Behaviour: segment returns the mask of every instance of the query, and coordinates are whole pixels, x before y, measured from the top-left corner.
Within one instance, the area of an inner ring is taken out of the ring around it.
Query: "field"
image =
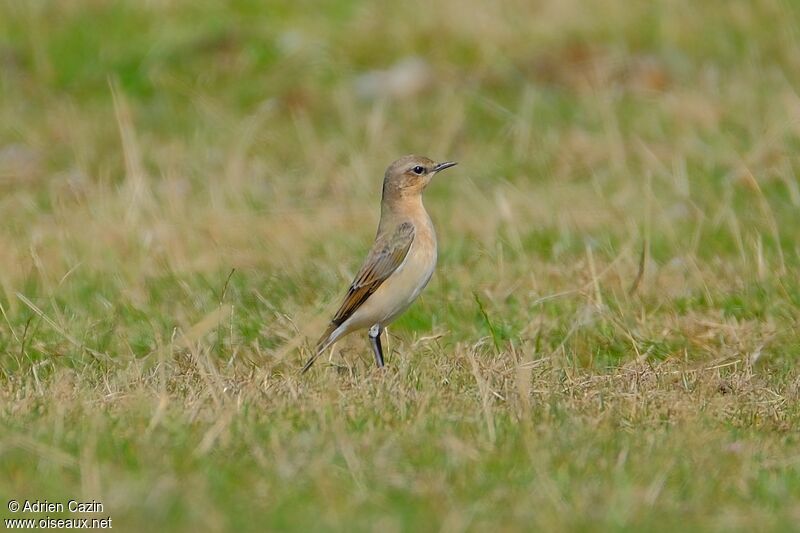
[[[154,0],[0,1],[0,518],[74,518],[73,512],[12,513],[7,501],[100,501],[104,512],[79,516],[112,518],[116,531],[194,531],[329,530],[352,531],[766,531],[797,530],[800,510],[800,3],[787,1],[590,1],[289,2]],[[389,162],[408,152],[461,163],[436,178],[425,197],[439,236],[439,269],[420,300],[389,330],[386,371],[375,370],[366,335],[351,335],[302,377],[298,372],[375,236],[382,173]]]

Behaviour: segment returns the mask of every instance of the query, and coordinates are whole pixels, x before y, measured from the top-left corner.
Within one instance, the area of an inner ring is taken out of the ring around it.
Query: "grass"
[[[8,499],[98,500],[118,530],[196,530],[791,530],[800,520],[798,325],[800,318],[800,158],[800,9],[792,2],[500,2],[326,3],[78,1],[0,2],[0,499],[0,518],[40,516],[7,512]],[[368,246],[376,224],[380,177],[389,161],[411,151],[461,164],[433,184],[425,197],[440,239],[440,267],[420,300],[391,328],[385,373],[375,372],[366,337],[353,336],[304,377],[297,373]],[[361,76],[418,56],[431,74],[405,96],[363,97],[358,90]]]

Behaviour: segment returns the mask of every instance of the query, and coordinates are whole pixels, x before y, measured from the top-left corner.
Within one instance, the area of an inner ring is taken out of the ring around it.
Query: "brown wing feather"
[[[410,223],[406,222],[399,225],[394,232],[385,234],[377,238],[368,256],[350,286],[348,292],[326,331],[320,340],[318,346],[324,342],[333,330],[347,320],[405,260],[414,238],[414,226]]]
[[[307,371],[324,348],[330,336],[337,327],[343,323],[365,302],[367,298],[377,290],[383,282],[391,276],[404,261],[409,251],[414,238],[415,230],[411,223],[406,222],[399,225],[394,232],[385,234],[377,238],[367,258],[352,282],[347,294],[331,322],[317,343],[316,352],[306,363],[302,370],[303,374]]]
[[[407,222],[399,225],[394,232],[377,239],[367,258],[353,281],[343,302],[331,321],[338,326],[348,319],[363,303],[403,262],[411,246],[414,236],[414,226]]]
[[[398,226],[393,233],[377,240],[370,253],[352,283],[344,300],[339,309],[332,319],[332,323],[338,326],[348,319],[363,303],[403,262],[411,246],[414,236],[414,226],[407,222]]]

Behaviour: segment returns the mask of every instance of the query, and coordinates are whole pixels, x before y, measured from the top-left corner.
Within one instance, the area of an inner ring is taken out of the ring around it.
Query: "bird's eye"
[[[424,167],[420,166],[416,166],[412,168],[412,170],[413,172],[418,175],[422,175],[425,171]]]

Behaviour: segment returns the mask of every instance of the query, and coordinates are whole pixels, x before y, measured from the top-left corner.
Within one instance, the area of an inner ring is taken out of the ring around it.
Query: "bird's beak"
[[[438,172],[454,166],[457,165],[457,162],[445,162],[437,164],[434,168],[434,173],[438,173]]]

